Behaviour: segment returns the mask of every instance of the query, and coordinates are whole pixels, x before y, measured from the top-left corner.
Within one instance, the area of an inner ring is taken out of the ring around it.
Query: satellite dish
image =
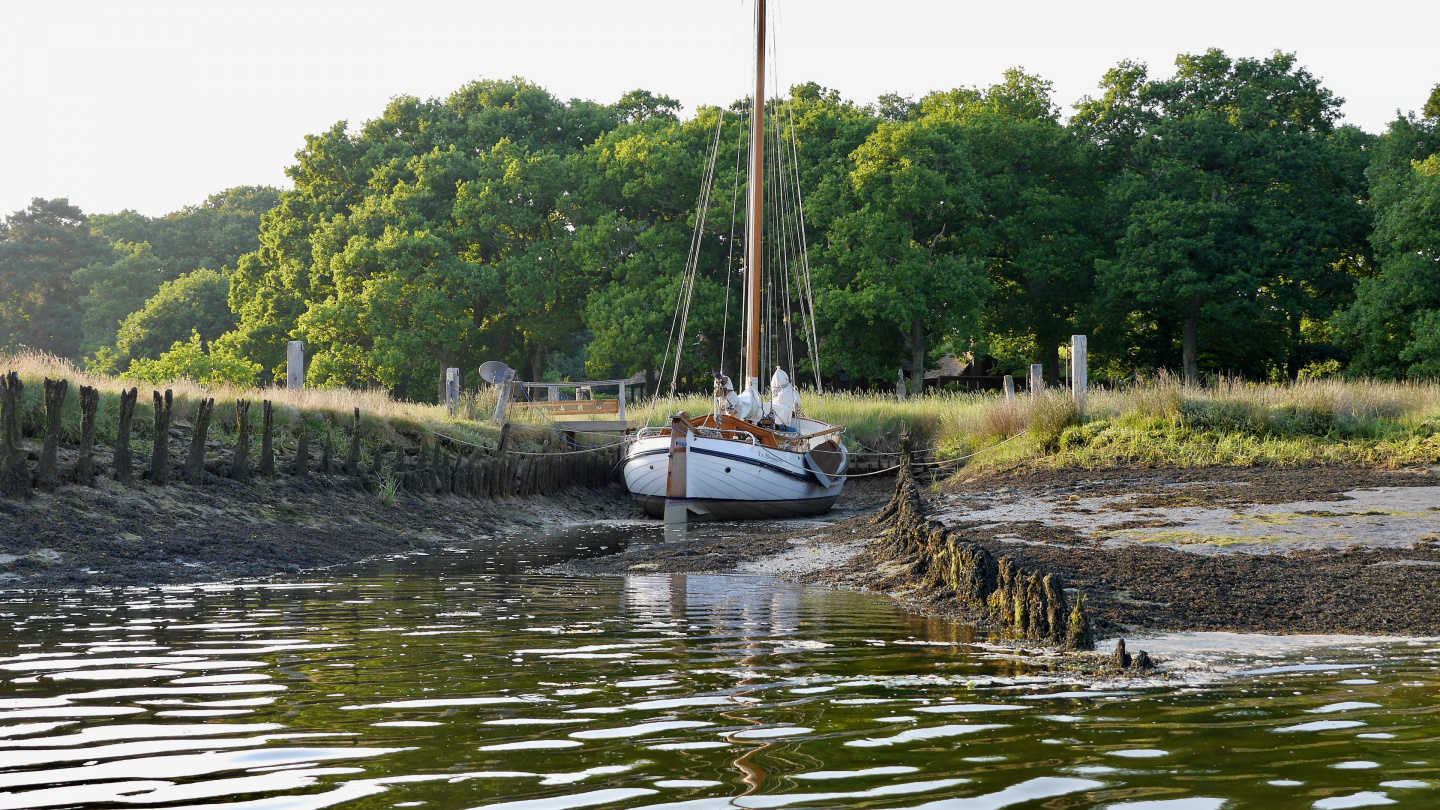
[[[481,376],[486,382],[494,384],[513,377],[514,373],[507,365],[500,361],[493,360],[484,362],[479,368],[479,372]]]

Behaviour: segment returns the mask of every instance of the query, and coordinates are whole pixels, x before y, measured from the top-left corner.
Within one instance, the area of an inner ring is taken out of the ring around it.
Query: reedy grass
[[[73,443],[79,441],[81,416],[78,401],[79,386],[93,386],[101,393],[96,422],[96,442],[102,444],[114,443],[118,429],[120,392],[134,387],[140,390],[135,410],[133,442],[152,437],[152,391],[174,391],[173,425],[189,425],[202,398],[214,397],[215,403],[210,437],[233,442],[237,428],[236,399],[251,400],[252,446],[259,447],[260,401],[269,399],[275,409],[276,438],[281,441],[303,427],[315,442],[323,441],[328,431],[343,431],[348,435],[355,407],[361,410],[362,444],[367,457],[375,446],[400,440],[403,434],[438,432],[476,444],[493,445],[497,432],[493,426],[470,419],[465,402],[457,415],[449,416],[443,406],[397,401],[381,390],[326,389],[291,391],[281,388],[245,388],[228,385],[203,386],[184,379],[157,385],[136,383],[107,375],[84,372],[66,360],[38,352],[25,351],[0,355],[0,372],[17,371],[25,386],[23,422],[26,436],[40,436],[44,426],[43,378],[68,379],[70,387],[62,412],[62,441]]]
[[[1163,375],[1112,388],[1092,388],[1082,413],[1063,390],[1051,390],[1034,403],[1024,391],[1009,403],[997,392],[928,394],[900,401],[891,393],[801,391],[803,411],[811,417],[847,427],[843,439],[852,451],[895,452],[901,435],[908,432],[916,448],[936,448],[939,459],[974,455],[966,464],[983,469],[1020,465],[1101,467],[1131,464],[1186,466],[1285,466],[1350,463],[1382,467],[1440,463],[1440,383],[1320,379],[1279,385],[1222,379],[1204,387],[1185,387],[1175,377]],[[236,397],[252,399],[251,418],[258,421],[261,398],[277,405],[277,425],[292,434],[305,414],[305,427],[317,441],[332,429],[348,430],[354,407],[362,410],[362,433],[367,450],[405,434],[439,433],[490,447],[496,442],[493,389],[467,393],[453,416],[442,406],[394,400],[385,391],[250,389],[179,382],[142,387],[135,422],[137,440],[149,436],[151,388],[175,391],[175,423],[187,424],[201,396],[216,398],[214,429],[233,441]],[[113,377],[87,373],[46,354],[0,355],[0,372],[16,369],[24,380],[27,434],[34,436],[43,422],[43,377],[70,379],[72,390],[65,407],[62,440],[75,442],[79,434],[78,386],[91,384],[102,392],[96,440],[114,441],[120,391],[132,385]],[[697,417],[713,409],[708,393],[636,400],[626,407],[630,421],[657,427],[681,410]],[[518,448],[533,443],[555,419],[534,409],[512,407],[506,418],[537,429],[511,435]]]

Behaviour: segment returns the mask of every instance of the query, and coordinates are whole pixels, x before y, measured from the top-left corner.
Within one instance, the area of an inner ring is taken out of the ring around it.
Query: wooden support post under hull
[[[671,525],[678,524],[682,525],[688,523],[687,484],[688,421],[683,414],[672,417],[666,496],[664,515],[665,523]]]

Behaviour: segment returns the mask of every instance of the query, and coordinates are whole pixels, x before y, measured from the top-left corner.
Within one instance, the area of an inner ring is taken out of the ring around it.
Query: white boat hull
[[[686,493],[683,501],[691,520],[728,520],[779,519],[815,515],[830,510],[843,489],[844,477],[828,478],[828,487],[806,464],[804,453],[784,451],[735,440],[690,435],[688,439],[686,470]],[[663,517],[667,501],[670,436],[641,437],[629,449],[623,471],[625,484],[650,517]]]

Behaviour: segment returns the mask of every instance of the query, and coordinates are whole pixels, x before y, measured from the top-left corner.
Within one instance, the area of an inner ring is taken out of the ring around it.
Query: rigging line
[[[806,226],[803,203],[803,192],[800,180],[798,153],[798,138],[794,120],[794,104],[789,104],[786,109],[790,119],[791,147],[792,158],[791,165],[795,175],[794,191],[795,189],[800,251],[800,264],[804,280],[804,300],[809,302],[809,332],[807,339],[811,353],[811,357],[817,392],[822,390],[815,307],[808,256],[808,241],[806,237]]]
[[[723,128],[723,111],[721,111],[711,145],[709,160],[702,181],[702,189],[697,204],[696,226],[692,236],[690,253],[687,257],[685,281],[682,282],[683,309],[669,396],[674,397],[692,299],[697,278],[700,250],[713,187],[714,172],[718,157],[719,143]]]
[[[793,230],[789,215],[791,209],[791,199],[787,186],[786,155],[782,135],[782,120],[778,110],[783,100],[777,99],[777,110],[774,134],[776,159],[777,191],[779,199],[778,213],[781,263],[780,272],[783,294],[785,345],[788,352],[789,375],[794,379],[796,362],[793,329],[794,314],[791,305],[792,301],[791,276],[793,269]]]
[[[726,350],[728,338],[728,308],[732,287],[732,280],[735,239],[735,228],[738,205],[738,189],[740,173],[741,145],[745,130],[743,119],[737,135],[736,162],[732,195],[732,214],[728,247],[724,310],[722,320],[722,338],[720,346],[720,372],[724,375]]]
[[[781,142],[781,124],[780,108],[784,101],[778,93],[780,88],[778,73],[778,21],[777,29],[768,42],[769,51],[768,60],[772,82],[777,91],[772,127],[775,146],[772,159],[774,215],[772,221],[775,227],[774,250],[776,265],[772,272],[772,282],[775,286],[774,295],[781,296],[774,313],[777,325],[775,336],[777,367],[787,367],[793,380],[795,361],[789,277],[791,263],[790,250],[790,237],[787,216],[788,197],[784,167],[785,154]]]
[[[972,453],[939,462],[922,462],[921,465],[928,469],[933,470],[953,465],[959,462],[979,455],[1004,445],[1029,432],[1024,430],[998,443],[980,449]],[[891,467],[867,473],[834,475],[829,477],[833,479],[839,478],[844,479],[863,477],[881,474],[895,470],[904,465],[897,464]],[[933,452],[936,448],[927,448],[916,452]],[[882,455],[901,455],[899,454],[878,454]]]

